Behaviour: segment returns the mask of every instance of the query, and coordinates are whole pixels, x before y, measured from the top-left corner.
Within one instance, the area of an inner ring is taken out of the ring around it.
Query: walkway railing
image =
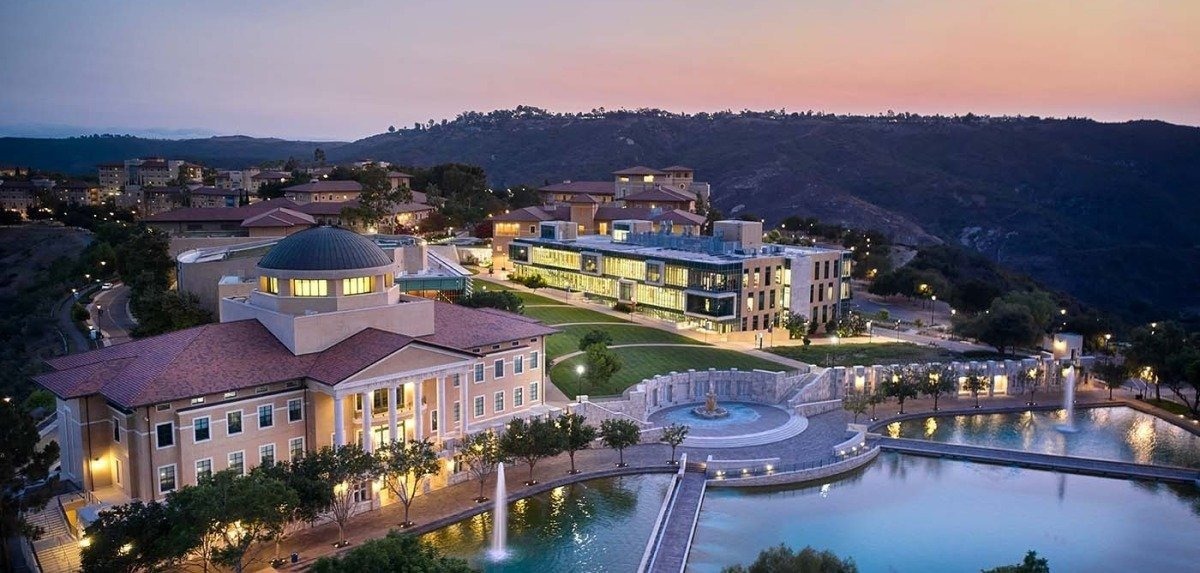
[[[642,572],[646,571],[661,542],[664,530],[665,520],[678,495],[680,481],[687,467],[687,454],[683,453],[680,457],[680,464],[679,471],[673,474],[668,489],[668,494],[665,498],[652,529],[652,534],[645,548],[637,571]]]

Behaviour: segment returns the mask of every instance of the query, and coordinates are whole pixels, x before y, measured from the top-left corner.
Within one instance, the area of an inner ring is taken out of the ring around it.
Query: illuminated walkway
[[[1019,467],[1125,479],[1135,479],[1182,483],[1200,483],[1200,470],[1086,458],[1072,457],[987,447],[962,445],[901,438],[879,438],[879,445],[885,450],[901,453]]]

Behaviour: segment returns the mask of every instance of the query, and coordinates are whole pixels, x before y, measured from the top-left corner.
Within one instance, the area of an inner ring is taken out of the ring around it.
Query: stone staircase
[[[42,528],[44,534],[32,544],[43,573],[56,573],[75,572],[81,570],[79,541],[73,536],[59,501],[55,499],[49,502],[43,510],[26,516],[29,523]]]
[[[762,445],[786,440],[802,433],[808,426],[807,418],[792,413],[786,423],[774,428],[760,432],[735,436],[689,436],[683,442],[682,447],[697,448],[731,448]]]

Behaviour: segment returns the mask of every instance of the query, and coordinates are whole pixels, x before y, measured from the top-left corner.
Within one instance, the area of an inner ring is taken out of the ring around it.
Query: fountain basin
[[[692,409],[692,414],[697,417],[707,420],[711,420],[725,418],[729,416],[729,411],[722,407],[718,406],[710,409],[708,406],[699,406]]]

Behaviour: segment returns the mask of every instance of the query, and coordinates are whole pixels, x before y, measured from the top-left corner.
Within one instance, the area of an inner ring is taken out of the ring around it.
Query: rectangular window
[[[773,310],[776,306],[776,291],[770,291],[769,298],[769,308]]]
[[[264,292],[272,294],[278,294],[279,290],[278,285],[278,278],[272,277],[260,276],[259,281],[259,288],[260,292]]]
[[[820,280],[820,261],[814,261],[813,280]]]
[[[513,368],[514,374],[522,374],[524,371],[524,356],[520,355],[514,356]]]
[[[211,478],[212,474],[212,461],[211,457],[206,459],[195,461],[196,479],[197,484],[206,479]]]
[[[480,383],[484,381],[484,366],[481,362],[474,365],[474,383]]]
[[[518,387],[518,388],[513,389],[513,402],[514,408],[523,406],[524,398],[524,392],[523,388]]]
[[[268,404],[266,405],[262,405],[258,407],[258,426],[260,429],[273,427],[273,405]]]
[[[757,296],[758,300],[758,310],[760,311],[765,310],[765,292],[760,291]]]
[[[474,417],[478,418],[484,416],[484,396],[476,396],[474,399]]]
[[[438,432],[438,410],[434,409],[430,411],[431,421],[431,432]]]
[[[211,436],[210,427],[210,418],[206,416],[206,417],[197,418],[193,420],[193,424],[194,442],[201,442],[209,440]]]
[[[303,404],[302,399],[297,398],[288,400],[288,422],[295,422],[303,420]],[[381,392],[377,392],[378,395]]]
[[[663,262],[651,261],[647,261],[645,264],[645,280],[647,283],[659,285],[663,284],[665,264]]]
[[[757,315],[753,317],[752,322],[752,330],[758,330],[759,326],[758,327],[759,322],[759,318]]]
[[[173,463],[172,465],[163,466],[158,469],[158,484],[160,493],[167,493],[176,489],[176,467]]]
[[[350,278],[342,279],[342,295],[353,295],[369,293],[373,291],[373,277],[356,277]]]
[[[168,422],[166,423],[159,424],[156,426],[157,448],[163,448],[173,446],[174,442],[174,438],[173,423]]]
[[[452,388],[456,388],[460,387],[461,381],[461,374],[456,373],[451,376]]]
[[[824,278],[826,279],[830,278],[831,275],[830,270],[830,262],[831,261],[827,260],[824,263]]]
[[[494,362],[494,378],[498,379],[504,377],[504,359],[499,359]]]
[[[530,393],[530,400],[534,402],[538,401],[539,397],[539,382],[533,382],[529,384]]]
[[[119,443],[121,442],[121,431],[119,423],[119,418],[114,417],[112,420],[113,440],[114,442]]]
[[[499,413],[504,410],[505,402],[504,391],[494,392],[494,413]]]
[[[275,459],[275,444],[266,444],[259,447],[259,453],[260,465],[274,464]]]
[[[539,360],[540,356],[538,351],[533,351],[530,355],[530,369],[536,370],[539,366]]]
[[[228,454],[228,469],[233,470],[239,475],[243,475],[245,471],[244,458],[244,451],[238,451]]]
[[[772,286],[772,273],[769,266],[765,272],[765,286]]]
[[[290,460],[295,461],[304,455],[304,437],[296,437],[290,439],[288,443]]]
[[[242,433],[242,411],[233,411],[227,412],[227,435],[234,435]]]
[[[452,412],[453,420],[456,423],[461,421],[461,403],[456,400],[453,404]]]
[[[292,279],[292,296],[301,297],[321,297],[328,296],[328,280],[324,279]]]

